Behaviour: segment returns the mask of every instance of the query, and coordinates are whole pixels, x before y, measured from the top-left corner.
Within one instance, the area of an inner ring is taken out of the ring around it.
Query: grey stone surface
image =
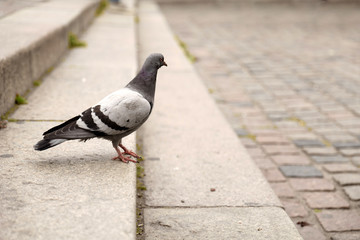
[[[311,157],[315,162],[320,163],[328,163],[343,162],[347,162],[349,161],[348,158],[342,157],[344,156],[338,155],[333,156],[329,155],[331,156],[311,156]]]
[[[42,3],[29,8],[22,9],[1,19],[0,20],[0,43],[2,47],[0,50],[0,72],[1,74],[0,83],[3,87],[0,91],[0,114],[5,113],[14,103],[16,93],[23,94],[32,86],[32,82],[38,79],[64,55],[68,48],[68,35],[69,31],[79,34],[84,31],[93,19],[98,0],[64,1],[54,0]]]
[[[116,154],[110,142],[95,139],[82,143],[75,141],[70,141],[42,152],[33,151],[33,145],[42,138],[42,132],[60,123],[48,120],[65,120],[80,113],[106,95],[124,86],[134,75],[137,64],[135,46],[135,29],[132,15],[124,15],[106,13],[95,21],[82,39],[90,43],[86,48],[76,49],[70,52],[61,64],[45,78],[42,84],[28,98],[29,104],[21,106],[12,117],[19,119],[30,119],[35,121],[20,121],[8,124],[8,128],[0,130],[0,180],[0,239],[135,239],[136,233],[136,170],[135,165],[111,160]],[[124,145],[135,151],[135,135],[133,134],[124,139]],[[59,3],[59,8],[64,7]],[[97,66],[94,59],[98,60]]]
[[[297,177],[304,178],[317,177],[321,177],[323,176],[322,172],[313,166],[299,166],[295,165],[293,166],[279,166],[279,168],[283,174],[287,177]]]
[[[321,147],[325,146],[321,141],[314,139],[295,139],[297,140],[293,140],[293,142],[296,146],[301,147]]]
[[[240,137],[244,137],[250,134],[244,129],[238,128],[236,130],[235,128],[235,133]]]
[[[295,228],[293,224],[281,208],[271,207],[236,208],[220,207],[218,208],[196,208],[184,209],[180,208],[170,209],[157,209],[149,208],[145,209],[146,239],[178,240],[187,239],[207,239],[211,240],[220,239],[248,239],[267,240],[290,239],[294,240],[298,239],[302,239]]]
[[[339,174],[334,174],[333,177],[340,185],[347,185],[360,184],[360,174],[354,173],[343,173]]]
[[[345,192],[351,200],[356,201],[360,200],[360,185],[355,185],[357,186],[350,186],[344,187],[344,190]]]
[[[135,165],[111,160],[116,154],[110,142],[102,140],[90,140],[85,143],[74,141],[67,142],[43,152],[35,152],[32,146],[40,139],[42,131],[54,126],[54,122],[27,122],[22,124],[14,123],[9,123],[7,128],[0,131],[0,152],[14,157],[0,158],[0,210],[1,214],[0,223],[0,239],[124,239],[135,239]],[[132,150],[135,146],[134,137],[128,137],[124,143]]]
[[[333,146],[337,148],[358,148],[360,147],[360,143],[358,142],[335,142],[337,143],[332,143]]]

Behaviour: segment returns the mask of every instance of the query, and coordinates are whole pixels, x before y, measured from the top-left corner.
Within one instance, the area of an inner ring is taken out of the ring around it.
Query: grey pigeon
[[[107,96],[97,104],[89,108],[76,117],[72,118],[61,124],[50,129],[43,133],[43,139],[34,146],[34,149],[41,151],[55,146],[68,140],[78,139],[82,142],[92,138],[103,138],[111,141],[118,155],[112,159],[118,159],[126,163],[130,161],[137,162],[137,161],[123,155],[126,154],[136,158],[140,158],[137,154],[127,149],[121,142],[122,138],[137,130],[148,118],[153,108],[156,82],[157,72],[160,67],[167,65],[162,54],[154,53],[148,57],[136,77],[123,88]],[[119,146],[124,150],[123,154],[120,150]]]

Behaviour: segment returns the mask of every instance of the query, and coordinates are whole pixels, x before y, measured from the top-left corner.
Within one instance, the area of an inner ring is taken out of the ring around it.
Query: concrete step
[[[56,64],[59,60],[68,50],[68,34],[72,32],[77,35],[83,32],[89,25],[95,17],[95,11],[99,4],[99,0],[81,0],[77,1],[65,0],[52,0],[41,3],[19,10],[0,19],[0,116],[6,112],[13,106],[16,94],[23,94],[33,85],[33,81],[37,80],[52,67]]]
[[[65,120],[78,114],[110,93],[122,87],[134,77],[137,65],[136,54],[134,17],[132,13],[114,10],[105,13],[94,21],[90,28],[80,38],[87,42],[87,47],[73,49],[66,55],[53,71],[45,77],[42,84],[29,96],[27,105],[23,105],[10,117],[18,120],[14,122],[9,122],[7,128],[0,130],[0,239],[136,239],[135,221],[136,205],[136,165],[110,160],[116,154],[110,142],[98,139],[90,140],[85,143],[70,141],[42,152],[34,151],[32,146],[42,138],[42,133],[51,127],[59,124],[59,120]],[[124,144],[129,148],[135,150],[135,134],[124,139]],[[56,1],[58,11],[70,8],[68,1]],[[93,1],[80,1],[87,4]],[[46,60],[39,56],[42,61]]]
[[[150,1],[141,1],[139,5],[139,42],[142,59],[150,52],[162,52],[169,67],[160,70],[158,75],[157,92],[153,114],[140,132],[143,141],[142,150],[145,157],[145,205],[144,214],[146,239],[293,239],[302,239],[293,223],[282,207],[280,202],[263,176],[246,151],[210,96],[193,67],[183,54],[157,5]]]

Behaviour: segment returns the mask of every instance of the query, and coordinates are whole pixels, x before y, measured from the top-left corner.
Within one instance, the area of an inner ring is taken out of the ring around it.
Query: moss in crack
[[[109,2],[108,4],[108,0],[101,0],[96,10],[95,15],[97,17],[98,17],[103,14],[105,10],[108,6]]]
[[[20,95],[21,94],[16,94],[15,100],[15,104],[19,105],[26,104],[27,104],[27,101],[25,97]]]
[[[144,176],[146,175],[144,169],[144,163],[143,161],[139,161],[136,165],[137,186],[136,213],[136,239],[139,240],[145,240],[144,229],[144,217],[145,197],[144,192],[146,188],[144,181]],[[143,139],[142,136],[142,132],[143,131],[139,130],[136,135],[136,142],[137,154],[140,155],[143,153],[142,150],[142,143]]]
[[[41,80],[36,80],[33,82],[33,86],[36,87],[40,86],[41,84]]]
[[[79,40],[77,36],[77,35],[73,34],[75,33],[70,32],[68,35],[68,48],[70,49],[78,47],[86,47],[87,45],[88,44],[84,41]]]
[[[134,17],[134,21],[137,25],[140,21],[140,19],[138,15],[136,14]]]
[[[182,49],[185,55],[191,63],[195,63],[197,60],[195,56],[191,54],[185,42],[184,42],[176,35],[175,34],[175,38],[179,45]]]

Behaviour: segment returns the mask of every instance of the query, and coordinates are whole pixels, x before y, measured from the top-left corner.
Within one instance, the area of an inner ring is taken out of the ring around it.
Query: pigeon
[[[93,106],[84,111],[79,115],[72,118],[59,125],[52,128],[43,133],[43,139],[33,146],[35,150],[42,151],[55,146],[69,140],[73,140],[77,139],[84,142],[92,138],[102,138],[111,141],[113,146],[116,151],[118,156],[114,157],[113,160],[119,160],[126,163],[130,162],[138,162],[129,157],[132,156],[137,159],[141,158],[137,154],[126,148],[122,143],[122,138],[137,130],[148,118],[152,111],[154,100],[157,72],[159,68],[167,65],[162,54],[158,53],[152,53],[146,60],[138,74],[123,88],[112,93]],[[119,147],[123,149],[124,153],[120,151]]]

